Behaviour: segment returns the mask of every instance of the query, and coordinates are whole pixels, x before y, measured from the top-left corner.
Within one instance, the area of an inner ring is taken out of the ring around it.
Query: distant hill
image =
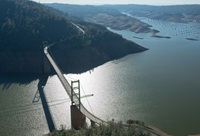
[[[150,28],[151,26],[139,20],[123,14],[116,8],[116,9],[111,6],[106,5],[102,6],[82,5],[77,5],[61,4],[56,3],[52,4],[46,4],[49,6],[59,10],[65,13],[67,13],[71,16],[74,16],[82,19],[88,22],[99,24],[107,27],[111,27],[113,29],[120,30],[127,29],[134,32],[139,33],[154,33],[155,31]]]
[[[69,14],[70,16],[74,16],[82,19],[88,22],[90,22],[103,25],[107,27],[111,27],[112,29],[121,30],[125,29],[133,32],[140,33],[152,33],[152,36],[156,34],[158,31],[151,28],[151,26],[137,19],[124,14],[121,14],[124,12],[136,17],[146,17],[152,19],[167,21],[184,23],[193,22],[199,22],[200,24],[200,5],[185,5],[163,6],[159,6],[137,5],[103,5],[99,6],[85,5],[76,5],[62,4],[54,3],[52,4],[46,4],[49,6]]]
[[[145,17],[153,19],[161,20],[165,21],[180,22],[184,23],[191,22],[199,22],[200,24],[200,5],[182,5],[164,6],[157,6],[139,5],[108,5],[105,7],[110,8],[123,12],[126,12],[131,14],[134,16]]]
[[[55,9],[57,9],[63,12],[67,13],[72,16],[78,17],[80,18],[91,17],[100,13],[108,14],[110,15],[117,16],[121,15],[121,12],[115,9],[107,7],[101,6],[85,5],[80,5],[64,4],[58,3],[55,3],[51,4],[44,4],[47,5]]]
[[[51,50],[53,56],[56,60],[58,64],[64,72],[82,72],[93,68],[111,60],[119,58],[131,53],[145,51],[146,49],[132,42],[122,38],[121,36],[108,31],[105,27],[85,22],[79,18],[72,17],[67,14],[46,6],[29,0],[0,0],[0,38],[0,73],[20,72],[23,73],[43,73],[44,62],[43,47],[43,41],[47,41],[49,44],[56,43]],[[86,33],[84,35],[77,26],[78,26]]]

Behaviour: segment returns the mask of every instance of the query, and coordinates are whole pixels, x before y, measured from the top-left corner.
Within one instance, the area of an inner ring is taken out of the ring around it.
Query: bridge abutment
[[[94,128],[96,124],[93,120],[90,120],[91,124],[91,127]]]
[[[71,105],[71,127],[77,130],[84,127],[84,126],[86,122],[86,116],[82,113],[80,111],[77,107],[76,105]]]

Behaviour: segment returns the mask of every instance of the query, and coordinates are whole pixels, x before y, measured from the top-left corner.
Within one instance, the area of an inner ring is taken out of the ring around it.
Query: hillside
[[[130,41],[128,41],[120,36],[109,31],[103,26],[87,23],[82,20],[69,16],[57,10],[35,2],[27,0],[1,0],[0,11],[1,16],[0,21],[0,69],[0,73],[8,73],[12,72],[21,73],[43,73],[44,62],[43,61],[43,41],[47,41],[49,44],[53,43],[57,43],[51,50],[52,54],[64,72],[81,72],[86,71],[102,64],[108,61],[122,57],[128,54],[145,51],[146,49]],[[85,31],[84,35],[74,24],[77,25]]]
[[[152,37],[159,38],[164,38],[169,39],[172,37],[159,35],[159,31],[152,27],[151,25],[144,22],[139,18],[143,17],[148,18],[156,20],[172,22],[187,23],[191,22],[200,23],[200,5],[182,5],[164,6],[160,6],[138,5],[131,4],[125,5],[103,5],[99,6],[85,5],[76,5],[62,4],[54,3],[52,4],[46,4],[49,6],[56,9],[69,14],[69,16],[74,16],[82,19],[85,21],[93,23],[102,25],[106,27],[109,27],[116,30],[128,30],[137,33],[151,33]],[[188,40],[197,40],[194,38],[185,38]],[[134,37],[137,38],[139,37]]]
[[[61,4],[55,3],[53,4],[46,4],[49,6],[69,14],[69,15],[81,18],[85,21],[103,25],[107,27],[111,27],[113,29],[120,30],[125,29],[138,33],[156,33],[157,30],[153,30],[150,25],[143,22],[135,18],[122,14],[124,12],[136,17],[144,17],[158,20],[183,23],[194,22],[199,22],[200,24],[200,5],[182,5],[164,6],[160,6],[138,5],[130,5],[132,4],[126,5],[104,5],[100,6],[82,5],[77,5]]]
[[[103,6],[99,6],[83,5],[79,5],[59,4],[55,3],[53,4],[46,4],[49,6],[59,10],[72,16],[74,16],[82,19],[88,22],[99,24],[104,26],[109,27],[113,29],[120,30],[126,29],[137,33],[154,33],[155,31],[150,28],[151,26],[139,20],[123,14],[117,9],[111,7],[113,6],[106,6],[108,5]]]
[[[167,21],[184,23],[193,22],[199,22],[200,24],[200,5],[182,5],[164,6],[157,6],[139,5],[110,5],[105,7],[110,8],[123,12],[126,12],[133,15],[134,16],[142,17],[146,17],[152,19]]]
[[[8,1],[1,0],[0,10],[1,16],[0,24],[1,28],[0,34],[2,38],[1,37],[0,44],[0,48],[6,48],[4,47],[11,49],[18,49],[22,50],[19,47],[30,49],[30,48],[37,49],[42,42],[43,41],[49,41],[49,43],[55,42],[60,40],[63,38],[68,37],[72,35],[76,35],[77,33],[77,29],[71,24],[69,19],[67,20],[64,16],[61,16],[61,13],[57,12],[52,9],[36,3],[28,0],[17,0],[19,1],[11,0],[6,0]]]

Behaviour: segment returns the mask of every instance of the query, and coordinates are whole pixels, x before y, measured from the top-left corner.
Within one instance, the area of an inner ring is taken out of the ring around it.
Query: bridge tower
[[[44,54],[43,57],[43,71],[46,75],[47,74],[51,73],[51,65],[49,61],[48,60]],[[43,48],[48,47],[48,42],[47,41],[43,41]]]
[[[80,102],[81,103],[80,87],[80,81],[78,80],[76,81],[71,81],[71,127],[75,129],[78,129],[83,128],[86,122],[86,117],[80,110],[81,106]],[[73,101],[78,101],[78,104],[74,104],[76,103]],[[74,98],[78,98],[78,100],[73,98],[75,97],[73,96],[77,96]]]

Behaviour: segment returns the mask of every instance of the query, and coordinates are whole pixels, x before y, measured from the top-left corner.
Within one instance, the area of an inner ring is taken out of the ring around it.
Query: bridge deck
[[[70,99],[71,99],[71,87],[69,83],[63,75],[63,74],[58,66],[51,56],[48,51],[48,47],[45,47],[44,50],[44,52],[46,56],[56,72],[58,77],[62,84]],[[106,122],[97,117],[87,110],[81,102],[80,104],[80,108],[81,106],[80,110],[85,116],[94,122],[98,123],[98,124],[102,123],[106,123]],[[78,101],[74,101],[76,105],[79,104]],[[77,99],[78,99],[77,95],[75,95],[74,98]]]

